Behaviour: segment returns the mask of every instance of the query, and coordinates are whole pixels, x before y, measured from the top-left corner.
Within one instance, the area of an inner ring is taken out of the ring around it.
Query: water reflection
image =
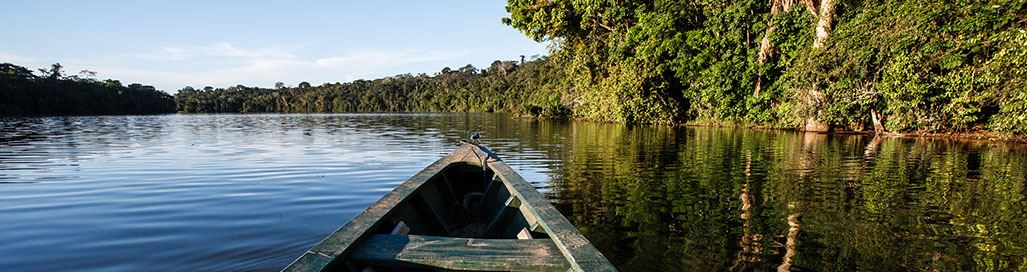
[[[488,145],[545,194],[621,271],[870,270],[1027,270],[1027,201],[1027,153],[1023,145],[709,128],[683,128],[513,119],[501,114],[298,114],[294,115],[190,115],[29,118],[0,120],[0,234],[0,266],[9,271],[61,270],[277,270],[395,186],[454,147],[467,131],[482,130]]]
[[[936,141],[720,129],[631,128],[605,124],[573,123],[566,144],[569,148],[551,182],[563,211],[616,264],[626,271],[685,270],[992,270],[1025,270],[1027,235],[1025,205],[1027,162],[1021,146],[987,143],[955,143]]]

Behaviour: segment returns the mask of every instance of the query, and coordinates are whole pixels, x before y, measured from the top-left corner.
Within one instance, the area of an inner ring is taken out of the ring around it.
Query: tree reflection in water
[[[543,130],[517,134],[521,135],[553,135],[518,141],[558,158],[552,162],[548,196],[609,259],[625,271],[726,270],[813,270],[836,271],[865,270],[1024,270],[1027,239],[1025,205],[1027,161],[1023,146],[1015,144],[919,139],[880,138],[857,135],[833,135],[730,129],[653,127],[571,122],[551,126],[541,121],[518,129]]]

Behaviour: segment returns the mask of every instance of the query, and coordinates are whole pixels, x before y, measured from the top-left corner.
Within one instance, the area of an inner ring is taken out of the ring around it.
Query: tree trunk
[[[768,24],[767,28],[761,41],[757,59],[759,64],[763,64],[773,55],[773,45],[769,38],[776,30],[776,28]],[[794,0],[771,0],[771,16],[773,17],[779,14],[783,11],[790,9],[793,4]],[[753,94],[754,97],[758,97],[759,93],[762,88],[762,72],[758,77],[758,82]]]
[[[875,134],[883,134],[885,131],[883,127],[880,115],[877,114],[875,110],[871,110],[871,118],[874,126],[875,132]]]
[[[830,35],[833,18],[835,11],[835,5],[834,0],[821,0],[820,5],[820,9],[815,34],[816,32],[816,38],[813,47],[816,48],[822,48]]]
[[[818,121],[813,117],[808,117],[805,121],[804,127],[803,131],[810,132],[814,132],[825,133],[830,132],[832,128],[831,128],[830,124]]]
[[[808,12],[814,17],[818,17],[816,8],[814,3],[813,0],[802,0],[804,5],[806,6]]]
[[[763,64],[770,57],[772,53],[773,47],[769,38],[772,33],[777,29],[772,26],[768,26],[762,39],[761,42],[758,54],[758,63]]]
[[[753,96],[754,97],[758,97],[760,92],[762,88],[762,75],[758,75],[758,79],[757,84],[754,91]]]
[[[834,0],[820,0],[819,14],[813,13],[818,19],[815,31],[816,35],[813,46],[815,48],[823,48],[830,35],[833,18],[835,11],[835,5]],[[808,116],[805,122],[804,128],[806,131],[829,132],[832,124],[819,122],[814,116]],[[824,94],[819,90],[814,88],[808,90],[808,101],[807,105],[812,106],[822,100]],[[808,0],[804,2],[813,14],[812,0]]]

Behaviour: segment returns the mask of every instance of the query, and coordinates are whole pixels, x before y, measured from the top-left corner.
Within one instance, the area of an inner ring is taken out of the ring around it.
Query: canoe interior
[[[549,235],[536,224],[534,229],[531,222],[532,215],[511,193],[508,187],[491,169],[465,163],[455,163],[449,165],[428,180],[410,196],[396,204],[395,208],[381,220],[379,224],[369,231],[369,235],[378,234],[376,239],[365,240],[360,247],[374,247],[369,243],[378,243],[390,236],[395,236],[396,226],[403,223],[409,230],[404,234],[413,237],[440,237],[519,240],[518,233],[523,240],[528,237],[523,233],[530,233],[530,239],[549,240]],[[347,260],[351,268],[372,267],[374,271],[436,271],[440,268],[452,269],[456,266],[431,267],[422,263],[416,266],[394,262],[380,262],[372,257],[363,257],[367,252],[358,252]],[[514,243],[505,244],[495,240],[492,244],[501,245],[501,250],[522,250]],[[467,260],[474,261],[470,256],[478,252],[462,252],[458,249],[453,253],[469,255]],[[537,262],[542,257],[554,257],[546,255],[519,261],[526,262]],[[558,258],[556,262],[565,262],[556,249],[550,254]],[[434,248],[433,251],[445,251],[454,249]],[[499,253],[491,258],[509,257]],[[445,243],[436,240],[434,246]],[[371,254],[380,254],[381,248]],[[567,264],[559,264],[563,267]]]
[[[412,195],[396,205],[392,213],[383,218],[386,223],[378,225],[369,233],[376,234],[390,234],[398,223],[403,222],[409,229],[408,235],[421,235],[468,238],[518,239],[517,234],[526,228],[534,239],[549,238],[547,233],[532,229],[528,219],[531,215],[519,209],[520,203],[510,203],[511,193],[500,178],[490,169],[464,163],[453,163],[431,178]]]
[[[500,271],[615,271],[612,265],[557,211],[528,183],[488,149],[477,145],[465,144],[412,177],[298,258],[283,271]]]

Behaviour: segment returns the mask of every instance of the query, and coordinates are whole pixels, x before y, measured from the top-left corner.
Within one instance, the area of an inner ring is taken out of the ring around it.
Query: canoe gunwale
[[[518,198],[522,204],[521,212],[534,217],[536,226],[547,233],[570,264],[572,271],[616,271],[606,258],[578,232],[576,228],[545,199],[533,187],[511,168],[485,147],[466,143],[423,169],[364,210],[347,223],[329,235],[281,271],[321,271],[337,267],[359,270],[346,262],[344,257],[352,253],[359,244],[373,234],[370,230],[380,227],[397,210],[392,208],[418,194],[423,185],[452,165],[462,163],[480,167],[484,165],[493,171],[513,197]]]
[[[606,258],[558,211],[532,186],[518,174],[508,165],[501,161],[487,165],[505,182],[503,182],[512,195],[518,198],[526,208],[521,211],[527,210],[535,218],[538,226],[545,230],[570,263],[573,271],[616,271]],[[480,147],[490,153],[486,148]]]

